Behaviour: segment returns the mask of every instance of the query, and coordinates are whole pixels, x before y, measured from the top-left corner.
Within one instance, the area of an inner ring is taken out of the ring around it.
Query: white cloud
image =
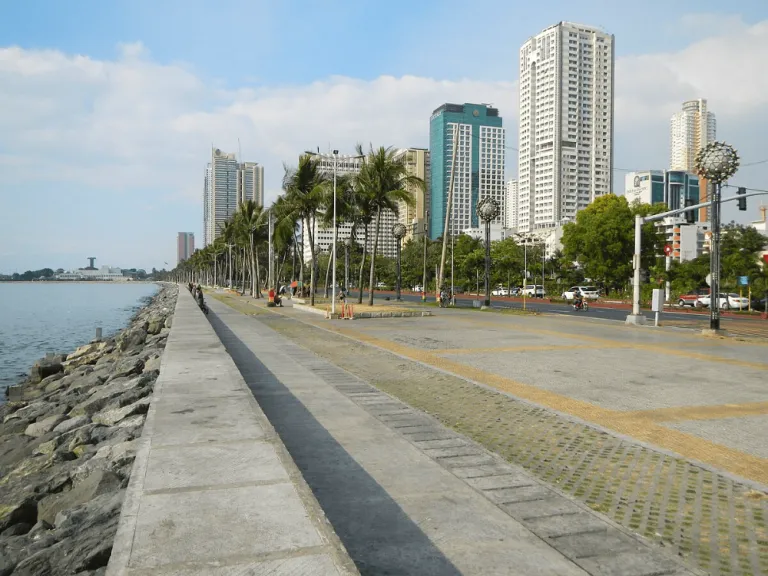
[[[265,164],[268,200],[278,194],[283,162],[294,163],[302,150],[329,146],[350,152],[356,142],[401,146],[428,146],[428,121],[432,110],[444,102],[492,102],[504,117],[508,146],[517,146],[517,85],[514,78],[501,82],[384,76],[368,81],[337,76],[303,86],[280,86],[255,89],[226,89],[182,66],[157,63],[142,44],[124,44],[116,61],[100,61],[84,56],[9,47],[0,49],[0,117],[0,201],[13,185],[64,182],[116,193],[151,191],[174,201],[200,202],[203,170],[211,144],[236,153],[239,137],[244,158]],[[696,41],[680,52],[622,57],[616,64],[616,166],[631,168],[662,168],[667,162],[669,117],[684,100],[705,96],[718,118],[718,133],[738,147],[747,161],[768,158],[761,141],[768,121],[768,77],[761,73],[768,56],[768,21],[749,26],[736,18],[728,18],[722,33]],[[699,26],[711,16],[699,15],[683,22],[691,29],[712,30],[717,28]],[[743,172],[751,178],[766,174],[764,168]],[[511,175],[515,173],[514,152],[509,150]],[[617,172],[615,180],[620,191],[624,177]],[[199,222],[190,222],[187,228],[199,229]]]

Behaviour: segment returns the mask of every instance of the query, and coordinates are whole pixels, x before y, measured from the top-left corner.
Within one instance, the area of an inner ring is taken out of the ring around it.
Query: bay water
[[[112,335],[124,328],[133,314],[150,298],[155,295],[159,288],[157,284],[134,282],[106,283],[21,282],[17,283],[0,283],[0,402],[4,402],[6,386],[18,383],[35,361],[50,352],[59,353],[69,353],[79,346],[93,340],[97,326],[102,328],[104,338]]]

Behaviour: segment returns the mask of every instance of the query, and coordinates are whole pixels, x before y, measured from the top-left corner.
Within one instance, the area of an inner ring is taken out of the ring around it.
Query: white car
[[[574,300],[575,296],[580,293],[584,299],[591,300],[597,300],[599,297],[599,292],[597,288],[593,286],[574,286],[568,290],[564,291],[562,295],[563,299],[570,301]]]
[[[749,300],[745,297],[741,297],[735,293],[720,293],[719,298],[719,306],[721,310],[738,309],[746,309],[749,304]],[[708,308],[711,304],[711,294],[699,296],[698,303],[703,306]]]
[[[507,288],[502,287],[498,287],[493,290],[492,291],[492,295],[497,296],[508,296],[509,292]]]
[[[529,297],[540,297],[542,298],[547,294],[542,285],[525,285],[520,292],[521,295]]]

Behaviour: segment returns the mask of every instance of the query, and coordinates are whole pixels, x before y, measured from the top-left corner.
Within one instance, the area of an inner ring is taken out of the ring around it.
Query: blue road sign
[[[738,279],[738,281],[739,285],[743,286],[747,286],[749,284],[749,280],[748,276],[740,276]]]

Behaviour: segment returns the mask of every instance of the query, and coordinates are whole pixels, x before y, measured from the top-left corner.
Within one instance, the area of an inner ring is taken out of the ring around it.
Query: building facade
[[[692,204],[698,203],[700,195],[700,180],[698,176],[690,172],[675,170],[650,170],[652,171],[632,172],[625,174],[625,196],[630,203],[637,201],[646,204],[665,204],[670,211],[685,207],[686,199]],[[698,214],[694,217],[698,220]]]
[[[394,212],[387,210],[382,213],[380,221],[380,230],[377,248],[377,254],[393,258],[396,254],[396,242],[392,232],[392,226],[399,220]],[[333,244],[333,228],[322,226],[319,221],[321,215],[312,223],[313,237],[315,249],[318,253],[329,253]],[[339,155],[336,161],[336,175],[359,173],[365,158]],[[375,222],[370,225],[367,237],[364,230],[358,229],[355,234],[355,238],[358,244],[365,243],[368,253],[372,253],[374,240],[373,229]],[[327,155],[317,157],[318,169],[332,178],[334,168],[334,158]],[[339,223],[337,231],[337,242],[344,242],[351,237],[352,223]],[[302,242],[304,262],[311,262],[311,251],[308,238],[302,237]]]
[[[520,88],[519,115],[519,155],[517,217],[517,229],[530,231],[556,226],[565,219],[571,219],[597,197],[613,191],[612,177],[614,130],[614,36],[594,27],[567,22],[560,22],[528,40],[519,51]]]
[[[218,238],[224,225],[235,213],[240,205],[247,200],[255,200],[260,206],[264,206],[264,167],[254,162],[239,163],[234,153],[226,153],[217,148],[212,148],[211,162],[206,165],[204,180],[203,203],[203,245],[208,246]]]
[[[447,103],[434,110],[430,120],[430,159],[431,165],[429,215],[429,237],[433,240],[443,236],[446,218],[449,222],[449,234],[456,235],[465,229],[479,227],[479,221],[476,209],[478,201],[486,197],[492,197],[503,207],[505,203],[505,132],[497,109],[484,104],[453,104]],[[451,172],[455,169],[452,211],[449,215],[447,208]],[[458,136],[455,167],[452,164],[454,141],[458,126]],[[503,213],[493,223],[503,224]]]
[[[237,202],[238,206],[246,201],[254,201],[260,206],[264,207],[264,174],[263,167],[257,163],[253,162],[243,162],[238,169],[238,182],[237,186],[238,192]]]
[[[683,103],[681,112],[676,113],[672,116],[670,124],[670,169],[692,172],[695,170],[695,158],[698,152],[708,144],[716,140],[716,121],[715,116],[712,112],[708,111],[706,98],[688,101]],[[711,186],[703,179],[698,201],[703,202],[707,200]],[[698,218],[703,221],[708,219],[708,208],[702,208]]]
[[[195,251],[194,244],[194,234],[187,232],[179,232],[177,236],[177,265],[190,258]]]
[[[127,281],[132,279],[125,276],[120,268],[112,267],[104,265],[97,269],[81,269],[60,273],[55,276],[57,280],[84,281]]]
[[[686,220],[678,216],[666,218],[656,223],[656,227],[664,234],[667,244],[672,247],[672,258],[680,262],[688,261],[709,252],[709,223],[698,223],[688,224]]]
[[[517,210],[518,188],[518,181],[514,179],[507,181],[506,188],[506,194],[504,206],[504,226],[506,229],[515,230],[517,229]]]
[[[429,185],[430,171],[430,155],[429,150],[418,148],[398,149],[395,158],[403,158],[408,174],[422,179],[425,184],[424,188],[412,185],[408,186],[414,201],[413,205],[409,206],[404,202],[400,202],[399,206],[398,221],[406,226],[407,233],[403,240],[404,243],[416,236],[423,234],[426,214],[428,210],[428,195],[427,190]]]

